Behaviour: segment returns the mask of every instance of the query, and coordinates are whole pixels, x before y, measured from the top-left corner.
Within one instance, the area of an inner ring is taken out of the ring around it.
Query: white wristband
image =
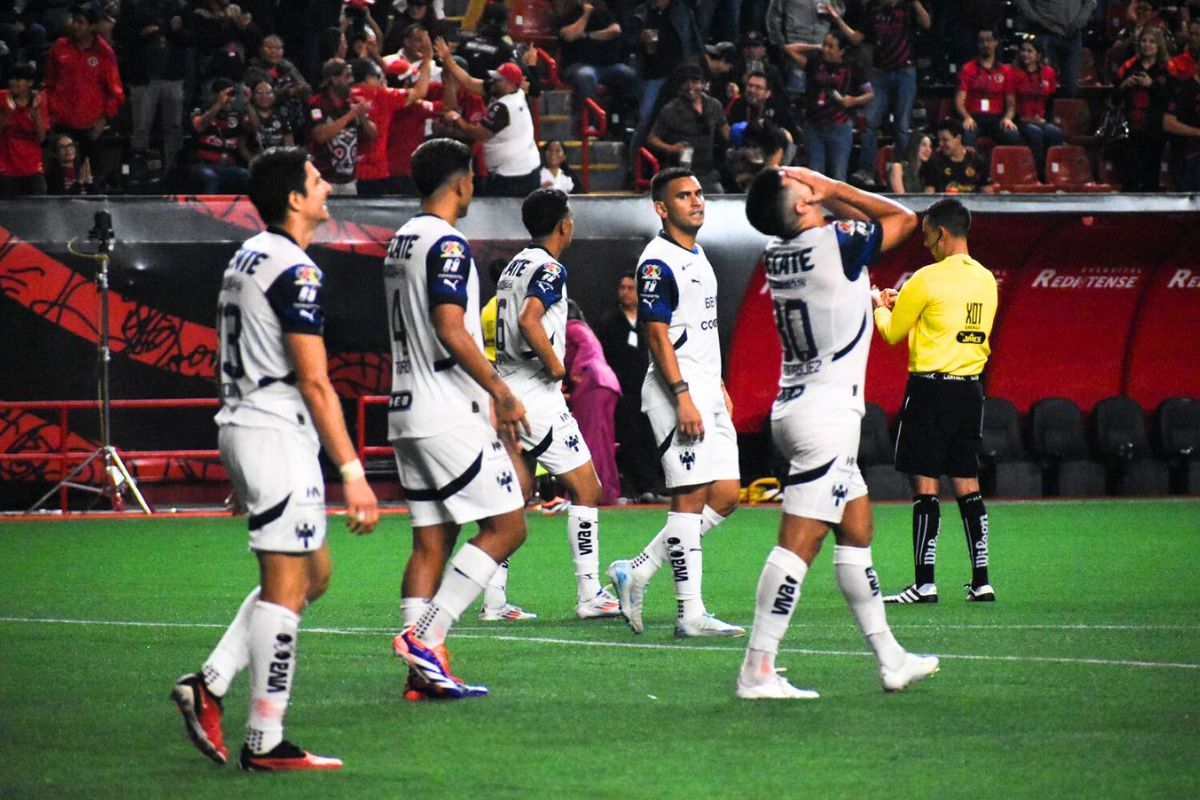
[[[350,482],[365,477],[365,471],[360,460],[356,458],[343,464],[339,467],[343,482]]]

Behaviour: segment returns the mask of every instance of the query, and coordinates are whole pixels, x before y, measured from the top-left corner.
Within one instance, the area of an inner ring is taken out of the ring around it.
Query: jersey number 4
[[[775,300],[774,305],[775,319],[784,354],[785,361],[794,362],[808,361],[817,353],[807,306],[802,300],[790,299],[785,301]]]
[[[400,344],[401,353],[404,357],[408,357],[407,333],[401,309],[401,290],[397,289],[393,291],[392,300],[392,305],[390,317],[393,341]]]

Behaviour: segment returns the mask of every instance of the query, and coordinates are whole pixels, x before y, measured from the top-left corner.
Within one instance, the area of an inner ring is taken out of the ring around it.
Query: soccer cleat
[[[517,606],[507,602],[505,605],[498,608],[492,608],[482,607],[478,618],[482,621],[516,621],[532,619],[536,619],[539,615],[533,612],[529,612]]]
[[[919,586],[915,583],[907,587],[899,593],[885,596],[884,603],[893,604],[938,603],[938,597],[936,584],[930,583],[923,584]]]
[[[179,709],[184,719],[186,733],[193,744],[200,752],[218,764],[225,764],[228,760],[228,751],[224,744],[221,723],[223,710],[221,700],[209,691],[200,673],[184,674],[174,685],[170,697]]]
[[[884,692],[897,692],[902,691],[910,685],[934,674],[939,671],[939,659],[935,656],[922,656],[906,653],[904,662],[900,669],[893,671],[884,667],[880,667],[880,675],[883,686]]]
[[[406,700],[415,701],[430,699],[457,699],[467,697],[481,697],[489,695],[487,686],[467,684],[450,672],[450,654],[444,643],[431,648],[421,646],[439,665],[444,673],[456,686],[457,691],[447,691],[443,688],[444,684],[429,680],[422,671],[409,662],[409,671],[405,685],[404,696]],[[408,646],[402,638],[405,631],[393,639],[393,650],[397,656],[408,660]]]
[[[427,684],[428,693],[446,699],[458,699],[466,696],[462,684],[451,675],[447,664],[436,650],[425,645],[415,634],[413,626],[407,626],[393,640],[393,650],[397,655],[405,660],[416,675]]]
[[[821,696],[816,691],[795,687],[779,674],[773,674],[761,683],[749,684],[743,682],[740,674],[735,686],[735,693],[738,698],[751,700],[764,699],[789,699],[808,700],[817,699]]]
[[[969,602],[994,602],[996,599],[994,591],[990,584],[983,584],[977,587],[966,583],[963,587],[967,590],[965,599]]]
[[[619,600],[620,612],[625,616],[632,631],[636,634],[644,633],[644,627],[642,614],[644,586],[635,580],[628,560],[619,560],[611,563],[607,571],[607,575],[612,582]]]
[[[706,637],[739,637],[745,635],[745,628],[720,621],[713,614],[709,613],[689,620],[678,620],[675,627],[675,638]]]
[[[621,609],[619,600],[606,590],[602,589],[591,598],[577,603],[576,608],[576,616],[582,619],[588,619],[621,616]]]
[[[541,512],[546,515],[552,515],[566,512],[570,508],[571,504],[570,500],[561,496],[556,497],[543,501],[540,505]]]
[[[256,755],[244,744],[241,750],[238,763],[241,770],[252,772],[319,770],[337,770],[343,766],[343,762],[338,758],[315,755],[285,740],[266,753]]]

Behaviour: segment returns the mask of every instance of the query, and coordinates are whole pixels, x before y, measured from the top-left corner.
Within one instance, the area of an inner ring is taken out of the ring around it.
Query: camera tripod
[[[125,492],[129,493],[143,512],[150,515],[151,510],[140,491],[136,481],[111,442],[111,402],[110,365],[111,360],[109,314],[109,266],[113,235],[111,217],[108,211],[98,211],[95,215],[93,228],[87,236],[98,245],[96,254],[74,250],[75,238],[68,243],[68,250],[75,255],[98,262],[96,282],[99,297],[98,356],[98,393],[100,417],[100,446],[28,509],[28,514],[36,511],[57,492],[64,487],[92,493],[110,501],[114,510],[123,510]],[[83,483],[78,480],[96,460],[101,461],[103,469],[99,485]]]

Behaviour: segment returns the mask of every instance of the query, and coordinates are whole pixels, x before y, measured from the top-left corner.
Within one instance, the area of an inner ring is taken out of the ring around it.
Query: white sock
[[[742,669],[742,682],[748,684],[762,683],[773,675],[775,670],[774,660],[800,598],[802,585],[809,566],[796,553],[776,545],[767,556],[756,590],[755,616]]]
[[[577,594],[580,601],[589,600],[601,591],[601,587],[598,580],[599,564],[598,548],[599,544],[598,510],[593,507],[573,505],[568,509],[567,522],[568,536],[577,584]]]
[[[632,578],[643,585],[647,584],[661,567],[667,557],[665,536],[668,528],[664,526],[639,554],[632,559],[630,563]],[[670,513],[668,519],[668,526],[670,519]]]
[[[706,504],[701,513],[701,520],[700,535],[702,539],[710,531],[719,525],[727,519]]]
[[[668,560],[675,582],[675,592],[678,606],[677,619],[693,619],[706,613],[701,594],[702,584],[703,557],[700,539],[701,515],[669,512],[667,526],[663,529]]]
[[[256,586],[243,601],[233,620],[204,664],[202,670],[204,680],[209,691],[217,697],[223,697],[237,674],[248,666],[250,661],[249,639],[250,633],[250,621],[261,592],[260,587]]]
[[[253,753],[267,753],[283,740],[283,722],[290,696],[296,669],[296,651],[300,616],[285,607],[259,600],[254,607],[249,626],[249,645],[251,682],[246,744]]]
[[[431,602],[430,598],[422,597],[404,597],[401,601],[402,627],[407,627],[411,625],[415,625],[419,619]]]
[[[479,596],[499,566],[489,555],[468,541],[459,550],[451,560],[443,577],[440,588],[416,624],[415,634],[427,645],[432,647],[443,643],[452,626]]]
[[[837,583],[855,617],[861,631],[875,654],[879,665],[894,669],[903,665],[905,652],[895,639],[888,625],[878,580],[872,565],[871,547],[861,548],[837,545],[834,549],[833,563]]]
[[[488,581],[483,591],[484,603],[484,608],[498,609],[508,604],[506,592],[509,570],[508,559],[500,562],[492,576]]]

